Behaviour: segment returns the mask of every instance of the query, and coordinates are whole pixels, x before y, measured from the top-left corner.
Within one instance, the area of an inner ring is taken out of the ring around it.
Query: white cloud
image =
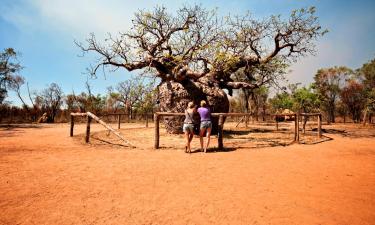
[[[176,1],[170,0],[158,1],[154,0],[150,1],[144,0],[133,1],[115,0],[22,0],[18,1],[9,1],[8,3],[0,5],[0,17],[17,26],[20,30],[25,31],[37,32],[41,31],[49,33],[56,32],[73,37],[78,40],[83,40],[90,32],[94,32],[99,38],[109,32],[115,34],[120,31],[125,31],[129,29],[133,15],[138,9],[149,9],[158,4],[163,4],[172,11],[187,1]],[[329,17],[328,21],[324,21],[324,26],[332,30],[327,35],[317,42],[317,56],[311,56],[302,59],[291,67],[292,71],[288,78],[293,82],[302,82],[306,84],[311,82],[318,68],[329,67],[337,65],[344,65],[355,68],[366,62],[362,59],[368,60],[369,55],[375,53],[374,44],[365,44],[361,37],[371,37],[375,38],[372,26],[375,20],[374,14],[358,10],[354,12],[347,12],[344,14],[337,14],[333,17]],[[368,34],[372,32],[372,36]]]
[[[2,17],[17,26],[23,30],[29,30],[36,31],[40,30],[57,31],[65,33],[68,32],[74,35],[86,35],[91,32],[103,33],[112,32],[116,32],[127,29],[130,25],[129,14],[133,14],[132,8],[124,7],[121,5],[119,1],[98,1],[82,0],[78,1],[70,0],[57,0],[53,1],[45,0],[27,0],[23,5],[16,5],[17,3],[8,6]]]
[[[21,29],[30,29],[34,30],[45,29],[64,32],[69,32],[78,35],[86,35],[91,32],[98,33],[116,33],[120,31],[125,31],[129,29],[131,25],[131,19],[135,13],[140,9],[149,9],[158,4],[163,4],[168,6],[172,10],[176,9],[178,6],[182,5],[182,1],[155,1],[140,0],[136,2],[132,1],[116,0],[108,0],[104,1],[100,0],[22,0],[22,2],[14,1],[0,8],[3,18],[17,26]]]

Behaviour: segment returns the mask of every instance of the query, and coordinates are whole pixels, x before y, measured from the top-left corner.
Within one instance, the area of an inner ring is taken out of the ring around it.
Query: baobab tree
[[[253,18],[250,13],[244,15],[219,17],[216,10],[207,10],[199,6],[183,7],[174,14],[169,13],[165,7],[157,7],[152,11],[138,11],[132,21],[133,25],[130,31],[121,33],[116,38],[111,35],[102,42],[97,40],[94,34],[90,35],[85,43],[75,42],[84,53],[95,52],[98,57],[96,62],[89,69],[92,75],[96,75],[100,68],[107,66],[111,69],[123,68],[129,71],[140,70],[154,75],[161,79],[158,88],[158,95],[161,111],[182,112],[186,107],[188,102],[193,100],[197,103],[201,100],[206,100],[214,112],[229,112],[229,103],[227,93],[231,94],[233,89],[255,89],[267,82],[271,82],[272,76],[262,80],[257,80],[255,76],[247,81],[235,81],[232,76],[237,71],[241,69],[251,70],[256,67],[273,63],[277,65],[284,64],[303,56],[314,53],[314,43],[319,36],[323,35],[326,31],[322,30],[315,15],[315,8],[303,9],[293,11],[288,19],[283,20],[280,16],[272,16],[261,20]],[[181,120],[176,118],[165,121],[168,132],[180,132]]]

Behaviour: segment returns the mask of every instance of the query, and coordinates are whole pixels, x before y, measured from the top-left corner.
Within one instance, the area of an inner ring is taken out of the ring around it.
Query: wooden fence
[[[93,114],[89,112],[85,113],[71,113],[70,126],[70,135],[72,138],[74,131],[74,117],[87,117],[86,128],[86,133],[85,140],[88,144],[90,137],[90,126],[92,119],[104,126],[108,130],[113,133],[131,147],[135,146],[125,139],[119,132],[115,130],[99,118]],[[318,120],[318,138],[321,138],[321,133],[322,117],[321,113],[297,113],[295,114],[274,114],[272,115],[275,119],[276,130],[278,130],[279,124],[278,117],[294,117],[294,142],[299,143],[299,122],[300,118],[306,117],[317,116]],[[250,113],[212,113],[211,116],[215,117],[219,117],[218,124],[218,149],[224,149],[223,138],[223,134],[224,118],[229,117],[245,117],[246,119],[253,115]],[[164,116],[184,116],[184,113],[158,112],[154,114],[154,149],[158,149],[160,142],[160,134],[159,129],[160,118]],[[121,115],[128,115],[126,114],[112,114],[114,115],[118,115],[118,130],[120,127]]]
[[[91,112],[87,112],[85,113],[71,113],[70,116],[71,116],[70,123],[70,135],[72,138],[74,131],[74,117],[78,117],[77,116],[81,117],[85,117],[87,118],[86,129],[85,142],[88,143],[90,138],[90,128],[92,119],[93,119],[97,122],[103,126],[108,130],[114,134],[131,147],[134,147],[134,145],[132,144],[122,136],[119,132],[114,129]]]
[[[122,128],[121,127],[121,119],[123,118],[127,118],[127,121],[129,124],[130,120],[130,114],[126,113],[106,113],[108,114],[103,114],[102,117],[115,116],[116,116],[117,126],[118,129]],[[142,114],[135,114],[135,116],[139,116],[140,115],[145,118],[145,127],[148,128],[149,118],[149,117],[153,115],[149,113],[146,113]]]
[[[321,113],[297,113],[295,114],[275,114],[271,115],[275,118],[276,126],[276,130],[278,130],[278,122],[277,118],[281,116],[285,116],[294,117],[295,128],[294,131],[294,142],[299,143],[299,121],[300,117],[318,116],[318,138],[321,138]],[[212,113],[211,116],[215,117],[219,117],[218,124],[218,147],[220,150],[224,148],[223,141],[223,132],[224,118],[229,116],[238,117],[244,117],[246,122],[246,128],[247,126],[247,118],[253,115],[250,113]],[[184,116],[184,113],[159,112],[154,113],[154,125],[155,129],[154,136],[154,149],[158,149],[160,142],[159,124],[161,116]]]

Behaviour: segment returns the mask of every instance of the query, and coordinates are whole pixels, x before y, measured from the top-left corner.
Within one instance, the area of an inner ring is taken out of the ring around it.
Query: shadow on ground
[[[39,124],[0,124],[0,128],[3,128],[5,130],[10,130],[22,128],[22,129],[27,128],[46,128],[44,127]]]
[[[375,136],[375,131],[371,132],[371,130],[369,133],[369,129],[365,128],[359,128],[356,130],[330,128],[331,129],[322,129],[322,132],[328,134],[335,134],[339,135],[343,137],[358,138],[374,138]]]

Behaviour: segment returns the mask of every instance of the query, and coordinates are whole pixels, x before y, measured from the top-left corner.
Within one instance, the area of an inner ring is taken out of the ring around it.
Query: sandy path
[[[375,138],[352,138],[333,135],[334,140],[316,145],[293,145],[286,147],[281,147],[254,149],[240,149],[228,152],[185,154],[180,150],[168,150],[153,151],[149,147],[133,150],[120,150],[105,146],[94,146],[82,145],[80,140],[68,137],[68,126],[64,124],[58,125],[44,125],[40,128],[32,128],[0,129],[0,224],[375,224]],[[77,125],[76,133],[84,133],[84,125]],[[94,126],[93,130],[101,130],[99,126]]]

